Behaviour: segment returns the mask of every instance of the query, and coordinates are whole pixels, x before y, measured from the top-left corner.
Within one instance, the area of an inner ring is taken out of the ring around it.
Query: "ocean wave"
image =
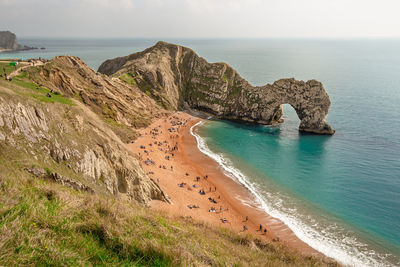
[[[229,177],[243,185],[251,192],[255,199],[256,204],[263,210],[270,215],[280,220],[290,228],[298,238],[316,250],[327,256],[332,258],[345,265],[354,266],[395,266],[385,259],[389,256],[380,254],[371,249],[365,244],[361,242],[353,235],[349,234],[349,231],[335,224],[325,225],[321,226],[318,222],[309,215],[300,214],[296,208],[284,206],[282,195],[273,195],[269,192],[264,192],[257,184],[250,182],[244,174],[234,166],[230,160],[222,155],[212,152],[206,143],[206,140],[193,131],[195,128],[203,124],[203,120],[190,127],[190,132],[196,139],[198,148],[202,153],[215,160]]]

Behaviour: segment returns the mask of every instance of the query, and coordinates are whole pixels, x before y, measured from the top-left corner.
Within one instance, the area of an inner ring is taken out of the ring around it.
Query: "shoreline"
[[[220,227],[225,227],[243,234],[250,234],[257,238],[284,244],[302,254],[330,259],[330,258],[317,251],[298,238],[291,229],[280,220],[269,215],[262,209],[256,206],[254,195],[244,186],[227,175],[220,164],[199,150],[196,137],[191,132],[192,127],[203,120],[182,112],[176,112],[154,122],[146,128],[139,131],[140,137],[132,144],[128,145],[139,158],[144,170],[162,189],[171,199],[171,204],[159,201],[152,201],[151,208],[164,211],[171,215],[178,216],[189,216],[196,220]],[[198,194],[200,189],[205,190],[205,195]],[[217,203],[210,202],[209,198],[216,201]],[[188,208],[194,205],[200,208]],[[213,206],[216,212],[210,212]],[[263,231],[258,231],[261,225]],[[263,229],[267,229],[266,235]],[[180,126],[175,123],[182,123]],[[197,177],[201,178],[197,182]]]

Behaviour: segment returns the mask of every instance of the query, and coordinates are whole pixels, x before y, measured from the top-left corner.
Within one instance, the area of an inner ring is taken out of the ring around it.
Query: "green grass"
[[[113,111],[110,107],[103,103],[102,105],[101,103],[102,113],[105,117],[110,119],[115,120],[116,115],[115,114],[114,109]]]
[[[137,83],[135,78],[132,74],[128,72],[129,73],[126,73],[122,74],[119,78],[128,84],[132,85],[136,85]]]
[[[25,64],[20,64],[22,63],[18,64],[14,69],[14,66],[10,66],[8,62],[7,63],[1,62],[0,63],[0,74],[4,74],[4,68],[5,70],[7,75],[14,71],[14,70],[19,68],[23,66],[25,66]]]
[[[117,199],[111,196],[82,193],[51,182],[33,177],[23,171],[24,166],[16,166],[10,168],[13,163],[7,160],[5,165],[0,165],[0,266],[63,266],[68,265],[93,266],[224,266],[337,266],[336,263],[325,262],[317,258],[303,256],[279,244],[269,243],[254,239],[250,235],[243,236],[226,229],[215,228],[188,218],[173,218],[133,203]],[[2,163],[5,155],[0,152],[0,163]]]
[[[229,92],[228,97],[232,98],[238,96],[240,93],[242,89],[236,86],[233,86]]]
[[[42,86],[40,89],[36,83],[29,80],[26,76],[27,76],[26,72],[21,73],[23,74],[13,77],[12,83],[21,87],[31,90],[26,93],[26,94],[40,101],[48,103],[59,103],[72,106],[74,105],[73,101],[71,99],[64,97],[59,93],[57,92],[53,93],[48,89]],[[47,93],[51,95],[51,97],[47,97]]]

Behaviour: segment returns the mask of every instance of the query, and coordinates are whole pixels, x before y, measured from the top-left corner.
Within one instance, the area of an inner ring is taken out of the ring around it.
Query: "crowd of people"
[[[140,151],[138,154],[143,163],[147,165],[156,165],[156,162],[151,157],[152,153],[156,151],[152,150],[156,148],[165,155],[159,160],[163,162],[157,162],[159,169],[168,170],[174,173],[174,169],[172,165],[168,167],[170,161],[174,159],[175,155],[179,150],[179,143],[175,140],[179,138],[179,134],[183,126],[184,126],[188,123],[189,119],[184,120],[175,115],[172,115],[165,119],[163,123],[168,123],[166,127],[168,135],[167,140],[162,140],[166,135],[161,135],[163,132],[163,127],[160,125],[151,129],[148,133],[154,141],[148,144],[139,146]],[[178,183],[178,188],[186,189],[191,191],[195,188],[199,188],[198,192],[201,195],[208,195],[208,200],[213,204],[218,204],[221,198],[219,193],[217,197],[217,186],[210,186],[207,194],[204,188],[204,184],[210,184],[208,183],[203,183],[202,180],[207,181],[209,177],[206,173],[205,175],[198,175],[194,177],[194,184],[191,185],[184,181]],[[222,214],[229,211],[228,207],[224,210],[221,205],[218,209],[212,205],[207,211],[211,213]],[[256,231],[264,235],[267,235],[267,228],[261,224]],[[243,232],[248,230],[247,225],[249,221],[248,215],[243,222]],[[196,204],[187,204],[188,209],[198,209],[201,207]],[[223,224],[230,223],[225,217],[219,219]],[[187,170],[185,173],[186,179],[190,179],[191,176]],[[142,154],[146,154],[146,159],[142,159]],[[154,171],[147,174],[155,175]],[[279,236],[275,239],[279,241]],[[158,177],[156,181],[160,181]]]

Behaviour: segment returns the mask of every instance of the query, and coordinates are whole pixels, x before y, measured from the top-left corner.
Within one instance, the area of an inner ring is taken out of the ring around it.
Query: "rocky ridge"
[[[80,58],[69,56],[57,56],[46,64],[39,66],[29,68],[26,70],[27,76],[38,84],[69,97],[77,99],[88,107],[96,114],[100,114],[103,118],[120,138],[126,143],[132,141],[136,136],[132,128],[138,128],[146,126],[153,120],[167,113],[154,100],[144,93],[134,84],[129,84],[117,78],[112,78],[96,72],[90,68]]]
[[[306,82],[293,79],[282,79],[264,86],[253,86],[244,79],[231,67],[224,63],[209,63],[204,59],[200,57],[192,50],[188,48],[164,42],[158,42],[155,46],[134,54],[105,61],[99,68],[99,72],[115,77],[128,78],[136,84],[142,91],[151,96],[162,106],[171,110],[183,110],[189,108],[208,112],[219,118],[249,123],[266,124],[272,124],[284,121],[281,117],[283,113],[282,104],[290,104],[295,110],[300,120],[299,131],[331,135],[335,132],[325,120],[331,104],[329,97],[321,83],[315,80],[311,80]]]
[[[0,159],[9,165],[15,162],[22,162],[25,170],[40,177],[45,177],[54,181],[79,190],[109,194],[146,204],[153,199],[168,201],[160,187],[144,173],[137,158],[128,149],[125,144],[104,121],[85,104],[75,101],[75,105],[71,106],[62,104],[43,105],[43,103],[26,97],[21,92],[15,93],[0,85],[0,146]],[[47,168],[47,175],[43,170]],[[40,166],[35,169],[31,166]]]

